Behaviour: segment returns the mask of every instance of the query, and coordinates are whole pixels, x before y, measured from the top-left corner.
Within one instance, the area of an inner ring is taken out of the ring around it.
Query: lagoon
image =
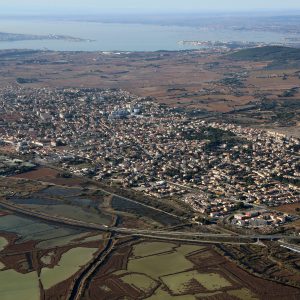
[[[2,19],[0,22],[0,32],[40,35],[47,35],[51,34],[64,35],[85,39],[95,40],[91,42],[84,41],[82,42],[77,42],[66,40],[41,40],[0,42],[0,49],[44,49],[60,51],[138,51],[177,50],[194,49],[198,47],[190,45],[181,45],[177,43],[182,40],[219,41],[225,42],[232,41],[263,42],[269,43],[274,42],[284,42],[286,35],[282,33],[233,30],[178,26],[165,26],[159,25],[137,24],[101,23],[97,22],[77,21],[63,21],[19,19]]]

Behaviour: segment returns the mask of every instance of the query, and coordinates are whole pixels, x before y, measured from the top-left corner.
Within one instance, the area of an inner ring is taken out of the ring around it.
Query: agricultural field
[[[278,207],[275,208],[283,212],[293,214],[298,214],[296,213],[300,214],[300,203],[296,203],[292,204],[282,205]]]
[[[280,132],[299,135],[299,70],[298,55],[289,55],[290,48],[275,49],[277,47],[263,47],[259,49],[250,49],[246,52],[229,55],[197,51],[163,52],[165,51],[112,54],[76,52],[28,52],[2,53],[3,68],[3,79],[0,84],[4,86],[15,84],[17,78],[39,78],[38,82],[29,80],[24,85],[35,88],[46,87],[53,87],[58,88],[83,86],[93,88],[121,88],[143,97],[152,97],[160,103],[181,109],[200,112],[203,116],[229,119],[238,123],[255,125],[264,128],[271,128]],[[46,62],[37,66],[33,61],[40,61]],[[54,62],[61,60],[66,63],[60,65]],[[272,55],[274,49],[280,55]],[[282,60],[286,55],[289,59]]]
[[[84,296],[84,300],[101,299],[145,299],[149,300],[172,299],[186,300],[209,299],[239,299],[244,300],[267,299],[298,299],[300,293],[298,289],[288,287],[253,276],[240,269],[220,255],[210,246],[204,246],[152,241],[141,241],[133,244],[124,244],[113,251],[109,259],[98,271],[93,278]]]

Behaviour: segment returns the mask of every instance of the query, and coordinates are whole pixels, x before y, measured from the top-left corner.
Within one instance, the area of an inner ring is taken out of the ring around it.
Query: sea
[[[248,31],[221,29],[217,29],[202,27],[166,26],[159,25],[137,24],[101,23],[82,21],[72,21],[34,20],[0,19],[0,32],[40,35],[46,35],[50,34],[65,35],[92,41],[47,40],[16,41],[0,42],[0,49],[40,49],[60,51],[134,51],[183,50],[200,48],[192,45],[183,45],[178,42],[184,40],[193,41],[220,41],[224,42],[233,41],[276,43],[283,43],[287,35],[283,33],[260,31]]]

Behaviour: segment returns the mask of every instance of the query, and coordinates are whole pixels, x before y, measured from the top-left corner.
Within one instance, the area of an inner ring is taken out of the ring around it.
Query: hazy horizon
[[[208,1],[194,0],[152,0],[152,2],[140,0],[116,0],[112,2],[101,0],[86,0],[83,2],[80,0],[52,0],[49,4],[49,0],[27,0],[24,4],[24,0],[11,0],[8,2],[1,4],[1,15],[75,15],[73,14],[82,15],[90,14],[92,15],[115,14],[165,14],[208,13],[238,13],[253,12],[257,13],[276,12],[286,12],[295,13],[295,11],[300,11],[300,1],[288,0],[284,1],[278,0],[267,1],[255,0],[247,0],[243,1],[235,0],[212,0]]]

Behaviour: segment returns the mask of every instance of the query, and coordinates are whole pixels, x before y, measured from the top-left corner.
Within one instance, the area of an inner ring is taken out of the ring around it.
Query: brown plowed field
[[[58,171],[54,170],[55,169],[41,167],[39,169],[24,173],[13,176],[16,178],[21,178],[35,180],[40,180],[48,178],[50,179],[55,178],[59,173]]]
[[[294,214],[296,213],[296,209],[299,208],[300,210],[300,203],[296,203],[292,204],[282,205],[278,207],[276,207],[276,209],[289,214]]]
[[[59,177],[59,173],[57,170],[50,168],[42,167],[35,170],[31,171],[13,176],[13,177],[18,178],[20,178],[32,180],[37,180],[47,182],[58,185],[75,186],[77,186],[84,183],[84,180],[80,178],[63,178]]]
[[[233,61],[220,54],[210,53],[202,54],[198,52],[155,52],[125,53],[118,55],[107,55],[97,52],[84,53],[66,52],[62,53],[56,52],[41,52],[24,54],[14,60],[6,60],[2,67],[2,72],[6,74],[0,85],[5,86],[9,84],[15,84],[17,78],[38,78],[37,82],[24,85],[34,87],[74,87],[109,88],[122,88],[143,97],[151,96],[156,98],[159,102],[177,106],[190,106],[197,109],[204,109],[210,111],[227,112],[255,100],[255,93],[258,91],[271,93],[274,100],[285,90],[298,84],[298,77],[294,75],[295,70],[279,70],[265,71],[264,69],[268,62]],[[246,73],[250,75],[243,81],[246,85],[235,88],[218,82],[222,79],[227,77],[231,73]],[[54,63],[62,58],[67,63],[60,65]],[[39,59],[44,60],[45,64],[30,63]],[[282,74],[288,74],[287,80],[282,80]],[[262,78],[270,75],[274,77],[268,78]]]

